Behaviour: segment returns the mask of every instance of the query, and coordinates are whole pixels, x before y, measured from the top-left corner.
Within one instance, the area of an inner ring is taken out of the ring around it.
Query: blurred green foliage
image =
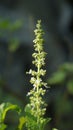
[[[60,128],[58,129],[69,130],[69,129],[72,130],[73,128],[73,123],[72,125],[73,117],[73,63],[65,63],[59,67],[57,71],[52,74],[48,80],[48,84],[51,86],[57,87],[55,88],[59,90],[60,91],[56,93],[54,103],[54,111],[55,111],[54,115],[55,121],[55,125],[56,125]]]
[[[17,39],[10,39],[10,41],[8,45],[8,48],[10,52],[14,52],[19,48],[20,44],[19,40]]]
[[[1,106],[0,104],[0,129],[2,130],[6,129],[5,128],[8,130],[9,129],[13,129],[14,124],[13,120],[14,121],[16,122],[16,118],[15,114],[13,118],[12,116],[12,112],[10,113],[7,112],[14,109],[16,110],[18,107],[16,106],[18,105],[21,106],[22,106],[22,104],[21,100],[18,99],[18,98],[7,92],[7,90],[3,90],[7,88],[5,86],[7,85],[6,81],[5,81],[3,76],[1,72],[0,73],[0,102]],[[14,39],[12,36],[15,32],[20,30],[23,24],[22,20],[17,20],[13,22],[10,21],[10,19],[3,19],[1,16],[0,19],[0,39],[4,39],[5,38],[5,34],[7,34],[8,32],[9,36],[7,38],[6,45],[7,43],[8,50],[10,53],[14,53],[19,47],[21,43],[16,36]],[[10,119],[12,123],[12,125],[10,125],[10,128],[6,128],[7,127],[6,126],[3,122],[4,122],[4,118],[7,118],[7,123],[8,122],[10,121],[8,120]],[[14,104],[18,104],[16,105],[13,105],[9,103],[5,103],[1,104],[2,103],[3,102],[12,102]],[[9,115],[11,115],[11,119],[9,116]],[[1,42],[0,44],[2,44],[2,40]],[[8,119],[8,116],[10,118]]]
[[[6,32],[8,32],[9,35],[8,40],[8,48],[10,52],[15,52],[19,47],[21,43],[20,42],[17,38],[12,38],[12,34],[17,31],[19,31],[19,28],[20,30],[23,24],[22,20],[16,20],[16,21],[12,23],[9,19],[4,19],[0,18],[0,31],[1,29],[0,33],[0,37],[3,37],[4,36],[4,32],[8,33]]]
[[[13,30],[13,32],[17,30],[22,27],[22,20],[18,20],[12,23],[12,21],[11,23],[9,19],[4,19],[0,18],[0,29],[4,29],[5,30],[6,29],[12,32]]]
[[[59,83],[63,84],[65,81],[65,83],[67,87],[68,92],[71,94],[73,94],[73,63],[66,63],[62,65],[61,65],[58,70],[59,71],[54,72],[50,78],[49,77],[48,83],[51,84],[61,84]]]

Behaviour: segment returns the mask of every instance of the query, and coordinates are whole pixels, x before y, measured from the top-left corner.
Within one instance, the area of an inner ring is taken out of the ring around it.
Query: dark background
[[[28,101],[26,97],[27,92],[31,89],[31,86],[29,82],[30,78],[30,76],[26,75],[26,71],[28,71],[31,67],[32,69],[32,61],[33,45],[34,33],[33,31],[35,28],[36,23],[38,19],[42,19],[42,26],[44,30],[45,34],[44,38],[45,40],[45,44],[44,48],[47,53],[46,62],[46,67],[47,73],[45,77],[45,79],[51,87],[47,92],[45,96],[45,101],[46,101],[48,105],[45,117],[49,117],[48,116],[52,118],[51,122],[47,125],[47,129],[51,130],[52,127],[56,127],[60,130],[73,130],[73,111],[72,113],[73,105],[73,52],[73,1],[71,0],[0,0],[0,103],[5,102],[11,102],[11,103],[20,105],[23,108]],[[54,72],[56,72],[59,68],[59,66],[62,66],[67,63],[68,66],[62,67],[63,68],[67,71],[67,75],[66,79],[61,76],[60,74],[56,77],[56,81],[52,82],[54,81],[49,82],[49,80],[48,80]],[[11,120],[15,118],[14,117],[8,117],[7,119],[7,123],[10,124],[10,128],[6,130],[8,130],[12,128],[12,130],[14,130],[13,125],[16,125],[16,120],[15,122],[8,120],[11,118]],[[60,82],[57,81],[59,76]]]

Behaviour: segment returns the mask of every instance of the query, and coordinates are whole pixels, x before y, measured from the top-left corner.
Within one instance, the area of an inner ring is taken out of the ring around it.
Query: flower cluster
[[[28,74],[31,74],[31,78],[30,81],[33,86],[33,89],[29,91],[27,95],[29,96],[30,102],[29,104],[31,108],[31,114],[35,116],[34,117],[38,118],[37,119],[37,122],[38,124],[42,122],[41,121],[43,122],[44,120],[43,116],[44,116],[46,109],[46,104],[43,99],[43,97],[46,91],[47,90],[43,88],[46,87],[47,87],[47,83],[43,82],[42,79],[42,75],[43,77],[46,73],[46,70],[42,69],[42,68],[45,64],[45,58],[46,54],[43,50],[43,43],[44,45],[43,35],[44,33],[41,26],[41,20],[38,20],[38,22],[36,26],[36,30],[34,30],[35,34],[35,38],[36,37],[34,41],[33,39],[34,45],[35,54],[34,52],[32,55],[32,56],[34,59],[32,62],[32,64],[34,64],[36,68],[36,71],[31,69],[29,70]]]

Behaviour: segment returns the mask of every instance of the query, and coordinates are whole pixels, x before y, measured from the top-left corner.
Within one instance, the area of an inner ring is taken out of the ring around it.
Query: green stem
[[[38,103],[37,108],[37,123],[39,126],[39,129],[40,130],[40,126],[39,123],[40,125],[40,118],[39,111],[40,107]],[[38,74],[37,77],[37,81],[39,81],[40,75],[39,76],[40,68],[39,60],[38,58],[38,63],[37,70]],[[40,97],[39,92],[39,88],[40,82],[37,86],[37,94],[38,92],[37,97],[37,102],[39,102],[39,95]],[[38,48],[38,53],[40,56],[40,50]]]

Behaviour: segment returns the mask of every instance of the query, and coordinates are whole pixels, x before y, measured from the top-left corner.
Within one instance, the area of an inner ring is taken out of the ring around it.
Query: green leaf
[[[31,108],[29,104],[28,103],[25,107],[25,114],[28,119],[29,117],[29,121],[30,120],[36,121],[36,117],[34,117],[31,113]]]
[[[5,124],[1,123],[0,124],[0,130],[5,130],[7,126]]]
[[[19,122],[18,129],[21,130],[22,130],[23,126],[26,122],[27,121],[26,117],[22,117],[24,116],[20,117]]]
[[[10,110],[17,110],[15,111],[20,112],[20,108],[16,105],[14,105],[10,103],[2,103],[0,106],[0,122],[4,122],[5,117],[7,112]]]
[[[73,80],[69,80],[71,81],[68,81],[67,86],[68,92],[71,94],[73,94]]]
[[[50,84],[55,84],[62,83],[65,79],[67,74],[65,73],[67,72],[62,71],[58,71],[54,73],[53,74],[49,79],[48,82]]]

